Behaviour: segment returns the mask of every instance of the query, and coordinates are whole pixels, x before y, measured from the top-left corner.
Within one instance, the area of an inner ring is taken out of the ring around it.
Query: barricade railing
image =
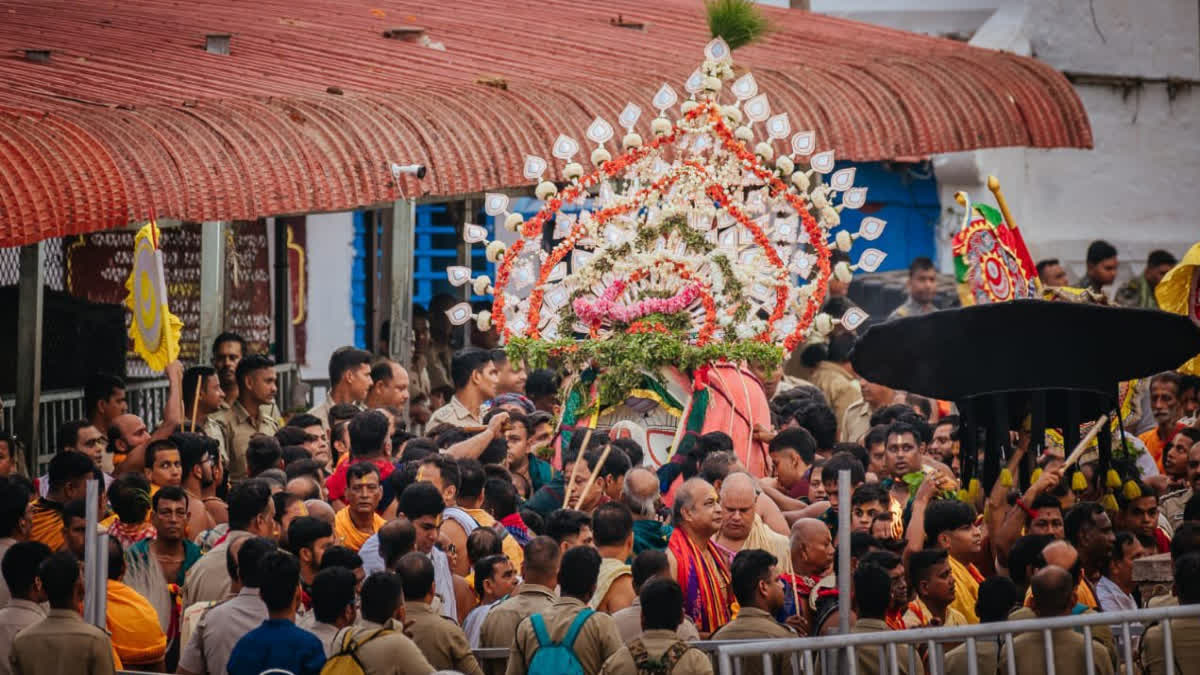
[[[39,475],[60,446],[58,435],[61,426],[67,422],[87,418],[83,388],[43,391],[39,400],[39,429],[38,466],[30,469],[30,474]],[[128,412],[139,416],[151,431],[159,425],[168,394],[168,383],[166,379],[127,382],[126,393]],[[286,409],[300,380],[299,365],[291,363],[275,365],[277,376],[277,400],[282,408]],[[10,430],[14,429],[14,416],[15,396],[3,394],[0,398],[0,428]],[[189,412],[190,403],[185,401],[185,413]]]
[[[938,675],[945,673],[945,651],[942,647],[947,643],[965,643],[967,655],[966,663],[968,675],[993,675],[979,670],[977,647],[979,641],[985,639],[1002,640],[1007,664],[1006,675],[1018,675],[1013,643],[1016,636],[1029,633],[1040,633],[1045,656],[1047,675],[1055,675],[1053,631],[1064,629],[1080,630],[1087,646],[1092,644],[1094,626],[1118,627],[1114,634],[1118,644],[1118,672],[1134,675],[1138,670],[1135,664],[1133,638],[1135,623],[1145,626],[1158,621],[1163,628],[1164,671],[1168,675],[1176,675],[1174,648],[1170,627],[1171,620],[1200,617],[1200,604],[1111,612],[1100,612],[1061,617],[1018,620],[963,626],[908,629],[807,638],[790,638],[717,645],[717,671],[723,675],[740,675],[746,657],[760,658],[762,673],[773,674],[775,657],[790,657],[792,668],[784,670],[807,675],[845,673],[856,675],[856,651],[874,648],[880,665],[878,672],[898,675],[904,662],[906,672],[913,673],[919,647],[927,647],[928,673]],[[1084,673],[1091,675],[1098,672],[1091,649],[1084,649]],[[838,661],[843,654],[845,658],[844,666]],[[902,649],[907,653],[902,657],[898,654]]]

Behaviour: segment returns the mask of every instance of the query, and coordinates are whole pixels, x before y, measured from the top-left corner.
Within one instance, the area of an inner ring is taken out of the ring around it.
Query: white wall
[[[354,324],[350,308],[351,272],[354,254],[353,245],[353,212],[308,215],[306,220],[309,279],[307,294],[307,363],[301,367],[301,376],[305,379],[323,379],[328,377],[328,357],[336,348],[354,343]]]

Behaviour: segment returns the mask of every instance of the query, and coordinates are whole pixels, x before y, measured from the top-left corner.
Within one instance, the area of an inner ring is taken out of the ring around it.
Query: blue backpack
[[[575,618],[561,642],[551,642],[542,614],[535,614],[530,617],[538,644],[527,670],[528,675],[586,675],[583,667],[573,650],[573,646],[583,626],[594,612],[591,608],[584,608]]]

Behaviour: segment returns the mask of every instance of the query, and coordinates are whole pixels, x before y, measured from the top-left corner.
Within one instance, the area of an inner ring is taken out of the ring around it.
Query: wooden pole
[[[203,380],[203,375],[198,375],[196,389],[194,396],[193,408],[191,418],[191,428],[193,433],[199,433],[196,427],[198,414],[198,406]]]
[[[608,444],[603,451],[595,468],[591,473],[589,478],[578,497],[576,504],[577,507],[581,506],[584,500],[602,468],[608,457],[612,448],[611,444]],[[573,467],[573,474],[580,460],[586,461],[585,456],[586,445],[585,445],[576,461],[576,463]],[[591,434],[591,428],[587,433]]]
[[[1103,413],[1096,423],[1080,441],[1065,461],[1063,467],[1064,472],[1079,460],[1090,443],[1097,435],[1102,427],[1108,422],[1108,416]]]
[[[564,490],[564,497],[563,508],[566,508],[569,503],[573,486],[574,480],[577,475],[579,462],[584,459],[587,447],[594,429],[590,425],[586,432],[578,455],[573,463],[571,474]]]
[[[1001,190],[999,181],[994,175],[989,175],[987,181],[987,185],[989,189],[993,194],[1004,218],[1006,224],[1012,229],[1016,229],[1017,225],[1013,219],[1006,201]]]

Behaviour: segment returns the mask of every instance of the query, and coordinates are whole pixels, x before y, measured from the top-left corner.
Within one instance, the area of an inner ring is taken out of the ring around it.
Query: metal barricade
[[[878,660],[878,673],[913,673],[919,647],[925,648],[930,675],[945,675],[945,644],[965,643],[967,672],[971,675],[993,675],[979,671],[977,653],[979,642],[995,639],[1007,658],[1007,675],[1018,675],[1013,642],[1018,635],[1033,633],[1041,635],[1041,645],[1045,653],[1047,675],[1055,675],[1053,632],[1062,628],[1083,632],[1086,645],[1091,645],[1094,626],[1113,626],[1118,627],[1117,672],[1133,675],[1137,672],[1131,627],[1135,624],[1146,626],[1158,621],[1163,628],[1164,672],[1168,675],[1177,675],[1170,622],[1181,618],[1200,618],[1200,604],[1113,612],[1092,613],[1044,619],[1032,619],[963,626],[860,633],[811,638],[794,638],[744,642],[717,646],[717,673],[740,675],[745,658],[761,660],[763,673],[773,674],[773,655],[792,656],[792,668],[784,671],[808,675],[846,673],[855,675],[858,650],[874,650]],[[1091,649],[1084,649],[1084,672],[1089,675],[1098,672]]]

